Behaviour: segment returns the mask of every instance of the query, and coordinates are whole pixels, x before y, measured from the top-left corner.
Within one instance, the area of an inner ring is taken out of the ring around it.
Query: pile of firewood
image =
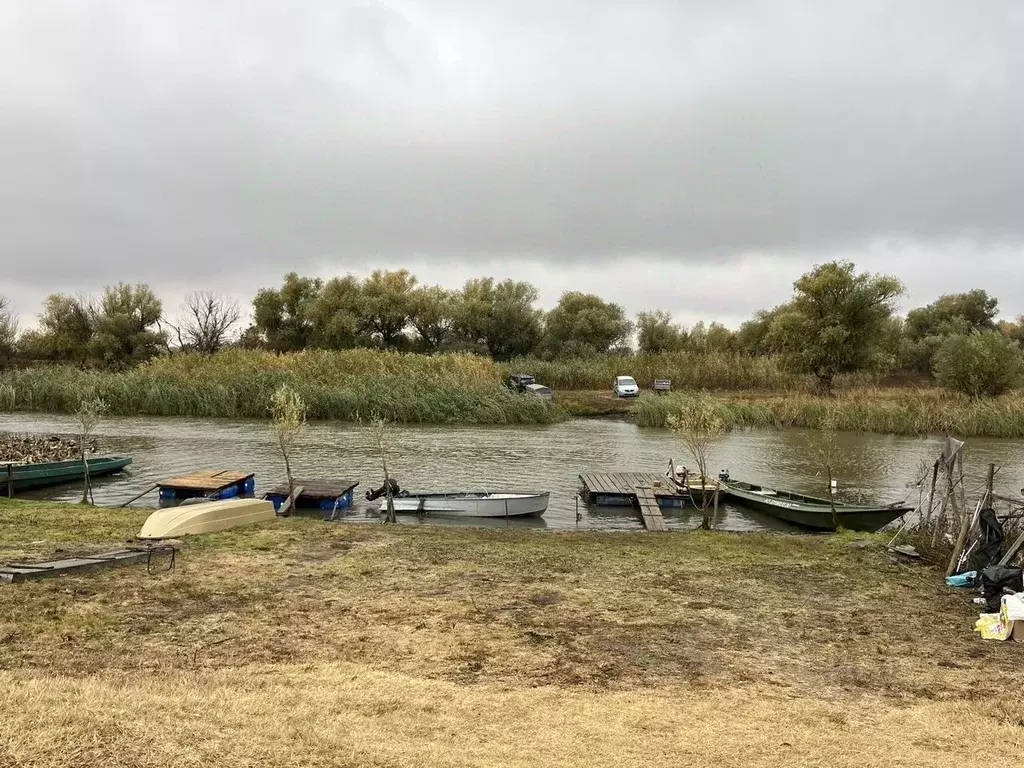
[[[0,462],[33,463],[62,461],[81,458],[81,448],[78,440],[70,437],[55,435],[23,435],[8,433],[0,433]],[[96,442],[91,440],[86,452],[93,454],[96,450]]]

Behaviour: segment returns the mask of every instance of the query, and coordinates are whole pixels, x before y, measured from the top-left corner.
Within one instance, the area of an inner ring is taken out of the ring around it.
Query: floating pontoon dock
[[[160,498],[164,500],[183,499],[201,497],[212,499],[225,499],[252,493],[254,489],[254,473],[240,470],[223,469],[219,470],[200,470],[188,474],[159,481]]]
[[[295,479],[293,483],[296,490],[300,490],[297,500],[297,507],[317,507],[326,512],[345,509],[351,506],[354,498],[354,489],[359,485],[358,481],[345,480]],[[273,502],[276,509],[280,509],[289,496],[289,485],[285,483],[273,488],[265,494],[264,498]]]
[[[645,526],[648,530],[657,531],[667,530],[660,507],[680,508],[690,503],[689,496],[678,492],[674,482],[665,476],[649,472],[618,472],[614,473],[583,473],[579,475],[584,502],[598,506],[626,506],[639,508]]]

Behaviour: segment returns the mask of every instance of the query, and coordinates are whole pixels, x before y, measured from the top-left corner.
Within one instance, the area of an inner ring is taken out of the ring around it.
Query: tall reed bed
[[[1011,437],[1024,437],[1024,396],[1018,393],[992,399],[974,401],[935,389],[884,389],[867,388],[849,390],[830,398],[798,393],[776,396],[755,394],[713,397],[712,401],[720,417],[732,427],[801,427],[821,429],[829,418],[835,429],[906,435],[941,435]],[[648,427],[664,427],[669,415],[687,407],[691,400],[685,393],[661,396],[645,395],[635,405],[634,412],[637,424]]]
[[[282,384],[289,384],[306,401],[309,418],[349,420],[377,415],[402,423],[521,424],[550,423],[562,416],[551,402],[510,392],[484,369],[475,369],[471,363],[463,369],[448,359],[449,370],[440,365],[419,375],[391,373],[386,364],[370,371],[333,371],[328,359],[281,360],[269,355],[266,368],[252,367],[251,360],[241,356],[226,361],[185,359],[173,364],[165,360],[122,373],[87,371],[61,366],[4,373],[0,378],[0,409],[73,413],[83,399],[102,398],[111,414],[198,417],[267,418],[270,395]]]
[[[556,389],[581,390],[608,390],[617,375],[632,375],[643,389],[651,388],[655,379],[671,378],[673,388],[715,391],[750,390],[793,391],[811,391],[815,385],[812,378],[786,371],[777,359],[771,357],[718,353],[679,352],[657,355],[635,355],[622,357],[610,355],[549,361],[536,358],[516,358],[505,366],[506,371],[520,371],[534,374],[543,383]],[[840,387],[874,383],[877,377],[872,374],[842,377],[837,383]]]

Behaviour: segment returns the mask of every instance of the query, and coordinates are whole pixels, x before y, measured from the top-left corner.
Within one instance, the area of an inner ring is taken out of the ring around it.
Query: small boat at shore
[[[0,464],[0,495],[7,494],[9,481],[13,486],[14,493],[64,484],[83,481],[85,470],[81,459],[63,461],[34,463],[30,464],[6,463]],[[92,457],[86,459],[90,478],[94,478],[119,472],[132,463],[132,458],[124,456]]]
[[[909,512],[912,508],[899,505],[854,505],[838,503],[833,504],[829,500],[733,480],[723,480],[722,487],[727,497],[743,506],[762,512],[775,518],[811,529],[834,531],[839,527],[856,531],[875,531]]]
[[[519,492],[496,492],[481,491],[475,492],[431,493],[406,493],[392,497],[396,514],[423,514],[453,517],[471,517],[492,518],[542,516],[548,507],[549,493]],[[382,501],[381,506],[383,511],[386,502]]]
[[[702,507],[706,499],[708,503],[712,501],[716,490],[724,491],[724,487],[719,478],[701,477],[694,473],[690,473],[685,466],[675,464],[674,460],[670,460],[666,475],[673,483],[678,494],[688,497],[695,507]]]
[[[222,531],[239,526],[272,521],[276,518],[274,503],[268,500],[246,499],[229,499],[182,505],[156,511],[147,518],[137,537],[146,541]]]

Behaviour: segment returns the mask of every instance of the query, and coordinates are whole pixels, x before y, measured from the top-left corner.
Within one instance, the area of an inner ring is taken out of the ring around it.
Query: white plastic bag
[[[1024,593],[1017,593],[1010,595],[1004,595],[1002,598],[1002,608],[1001,613],[1010,621],[1019,621],[1024,620]]]

